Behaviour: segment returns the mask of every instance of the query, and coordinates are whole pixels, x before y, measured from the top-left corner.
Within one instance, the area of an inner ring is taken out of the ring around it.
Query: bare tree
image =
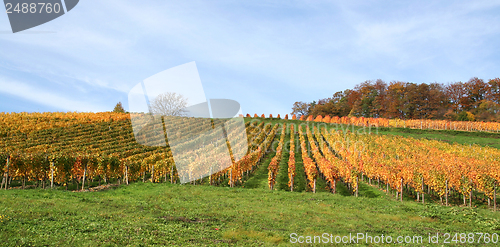
[[[184,109],[187,105],[187,99],[180,94],[172,92],[166,92],[168,93],[163,93],[157,96],[150,104],[151,111],[154,115],[173,116],[186,116],[186,112]]]

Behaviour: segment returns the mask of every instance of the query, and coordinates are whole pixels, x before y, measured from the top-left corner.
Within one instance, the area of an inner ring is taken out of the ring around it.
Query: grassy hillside
[[[392,236],[395,242],[397,236],[423,236],[424,246],[429,234],[484,232],[499,233],[500,225],[498,214],[487,210],[427,205],[406,201],[402,203],[394,200],[377,189],[363,183],[358,198],[339,194],[272,191],[265,189],[256,189],[144,183],[140,182],[105,191],[81,193],[52,190],[9,190],[0,192],[0,241],[3,246],[166,246],[174,245],[185,246],[193,245],[224,246],[236,245],[259,246],[285,245],[291,242],[290,234],[307,235],[320,235],[324,233],[341,236],[358,233],[367,233],[372,236]]]

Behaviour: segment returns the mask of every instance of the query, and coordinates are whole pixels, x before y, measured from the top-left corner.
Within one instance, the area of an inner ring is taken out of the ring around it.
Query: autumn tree
[[[385,116],[387,100],[386,101],[387,95],[386,97],[387,91],[387,85],[383,80],[379,79],[373,84],[373,85],[375,92],[376,90],[376,95],[377,95],[372,103],[373,106],[371,114],[374,117],[380,117]]]
[[[484,80],[474,77],[469,80],[466,85],[467,95],[471,104],[470,107],[473,108],[477,108],[482,102],[486,97],[486,93],[488,92],[488,84],[484,82]]]
[[[474,121],[500,121],[500,78],[492,79],[487,82],[474,76],[468,82],[454,82],[446,85],[437,83],[423,83],[419,84],[410,82],[394,81],[388,84],[379,79],[375,81],[366,81],[357,85],[352,89],[337,92],[330,98],[322,99],[310,103],[296,102],[293,108],[294,112],[303,115],[310,115],[315,118],[319,115],[324,116],[328,115],[341,117],[345,116],[411,119],[440,119]]]
[[[352,114],[350,115],[368,117],[372,117],[372,113],[374,108],[374,103],[378,95],[378,93],[371,81],[365,81],[353,89],[359,92],[359,100],[355,101],[353,105]]]
[[[302,116],[308,115],[309,113],[309,109],[311,105],[311,104],[300,101],[299,102],[295,102],[293,105],[291,115],[296,114]]]
[[[392,81],[389,85],[387,89],[387,113],[386,117],[393,118],[401,118],[401,119],[405,118],[404,110],[405,94],[406,89],[405,87],[405,83],[397,81]]]
[[[488,81],[489,86],[488,88],[487,99],[497,104],[500,104],[500,78],[496,78]]]

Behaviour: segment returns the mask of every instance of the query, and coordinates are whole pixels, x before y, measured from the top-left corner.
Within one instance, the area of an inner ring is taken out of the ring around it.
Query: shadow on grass
[[[385,194],[378,189],[376,184],[372,185],[370,185],[360,181],[359,184],[358,188],[359,190],[359,196],[370,198],[376,198],[384,195]]]
[[[350,191],[344,183],[337,181],[336,186],[336,193],[339,195],[346,196],[350,196],[352,195]]]

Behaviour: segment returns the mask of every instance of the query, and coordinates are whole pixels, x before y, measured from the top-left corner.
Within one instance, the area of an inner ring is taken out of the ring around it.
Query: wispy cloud
[[[0,92],[3,93],[16,96],[20,98],[53,108],[54,109],[59,109],[62,111],[79,111],[84,112],[101,111],[105,111],[108,109],[103,108],[102,105],[96,104],[96,102],[90,102],[87,100],[76,100],[66,96],[42,89],[33,86],[25,83],[4,78],[0,77]]]
[[[488,79],[498,77],[500,48],[497,44],[500,32],[499,1],[456,1],[452,2],[424,1],[354,2],[350,1],[246,1],[242,2],[214,1],[151,1],[147,3],[129,0],[111,0],[107,1],[82,1],[70,13],[32,30],[57,31],[53,33],[0,35],[0,72],[4,72],[1,84],[22,82],[23,88],[12,87],[1,92],[25,99],[33,99],[28,93],[42,89],[45,94],[62,101],[68,101],[68,108],[80,106],[81,97],[92,103],[84,109],[110,110],[116,102],[126,100],[126,93],[140,81],[163,70],[195,60],[208,97],[231,98],[240,101],[243,111],[287,114],[294,101],[309,101],[330,96],[336,91],[343,90],[365,80],[376,79],[422,82],[468,80],[472,75]],[[35,97],[34,105],[58,105],[45,97]],[[8,20],[2,15],[0,19],[0,30],[9,30]],[[0,101],[0,110],[8,111],[8,104],[3,107]]]

